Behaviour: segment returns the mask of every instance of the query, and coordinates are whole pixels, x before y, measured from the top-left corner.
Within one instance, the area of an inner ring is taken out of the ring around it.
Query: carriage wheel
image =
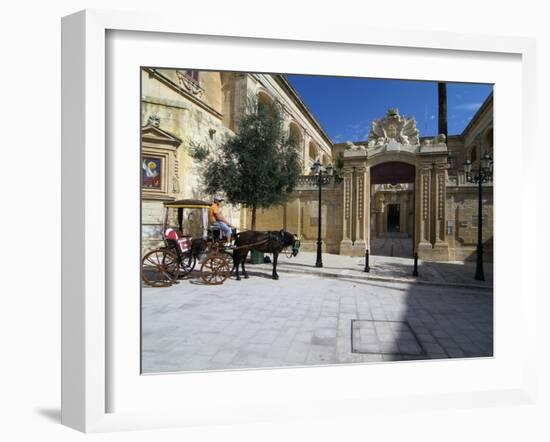
[[[208,285],[218,285],[223,283],[230,275],[231,268],[228,257],[223,254],[214,253],[208,256],[202,264],[200,272],[200,276],[203,282]]]
[[[194,268],[196,264],[196,258],[191,251],[184,254],[183,255],[180,262],[180,271],[179,276],[181,277],[186,275],[191,272]]]
[[[179,272],[179,265],[177,255],[166,249],[155,249],[144,256],[142,260],[142,280],[148,285],[154,287],[167,287],[172,285],[177,280]]]
[[[235,265],[233,255],[232,253],[226,251],[222,251],[224,252],[221,252],[224,257],[227,258],[227,259],[230,264],[230,274],[234,273],[235,269]]]

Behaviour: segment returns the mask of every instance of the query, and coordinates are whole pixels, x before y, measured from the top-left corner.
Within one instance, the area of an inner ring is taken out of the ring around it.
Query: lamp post
[[[486,152],[479,163],[477,174],[473,175],[471,173],[472,165],[470,160],[466,160],[464,164],[464,170],[466,174],[466,181],[472,183],[478,183],[478,227],[477,250],[477,255],[475,279],[480,281],[484,281],[483,260],[482,226],[482,183],[491,181],[493,177],[493,162],[488,152]]]
[[[318,193],[318,224],[317,247],[317,254],[315,266],[318,267],[323,267],[322,258],[322,249],[321,232],[322,218],[321,220],[322,213],[321,209],[322,195],[322,186],[328,184],[333,174],[333,167],[330,163],[324,170],[318,158],[311,168],[313,175],[317,177]]]

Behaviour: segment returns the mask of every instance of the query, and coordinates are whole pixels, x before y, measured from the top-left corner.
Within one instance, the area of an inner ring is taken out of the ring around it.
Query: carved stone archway
[[[395,184],[414,178],[414,218],[413,251],[418,253],[421,259],[448,260],[449,255],[448,246],[445,238],[447,163],[447,148],[445,137],[441,135],[421,143],[414,118],[408,118],[400,115],[398,109],[390,109],[385,118],[373,122],[367,145],[356,145],[350,142],[344,152],[343,183],[343,229],[339,253],[354,256],[363,256],[366,249],[370,249],[371,199],[370,193],[371,183],[382,180]]]

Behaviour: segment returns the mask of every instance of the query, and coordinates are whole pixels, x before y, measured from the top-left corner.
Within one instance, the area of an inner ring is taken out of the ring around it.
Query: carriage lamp
[[[482,230],[482,184],[493,180],[493,161],[488,152],[485,152],[478,165],[477,172],[472,176],[472,164],[470,160],[466,160],[464,164],[464,171],[466,175],[466,182],[475,183],[478,185],[478,227],[477,250],[475,279],[481,281],[485,280],[483,268],[483,253]]]
[[[318,158],[311,167],[311,171],[314,176],[317,176],[318,196],[318,224],[317,247],[317,253],[315,267],[323,267],[322,256],[322,243],[321,236],[322,214],[321,206],[322,202],[322,186],[329,184],[334,171],[332,164],[327,165],[324,169],[322,166]]]

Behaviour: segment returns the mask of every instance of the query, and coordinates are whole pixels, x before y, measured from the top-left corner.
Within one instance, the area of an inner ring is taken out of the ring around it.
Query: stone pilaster
[[[424,256],[431,253],[432,245],[430,241],[431,231],[430,233],[431,195],[431,168],[429,164],[421,164],[417,167],[416,186],[416,215],[417,223],[416,227],[417,233],[417,243],[416,248],[419,254]]]
[[[446,211],[447,158],[445,153],[438,151],[430,151],[424,153],[417,163],[417,184],[418,188],[416,192],[417,198],[417,248],[420,258],[432,260],[449,260],[449,250],[445,235]]]
[[[309,161],[309,144],[310,138],[308,134],[304,130],[303,135],[303,156],[304,172],[305,176],[310,174]]]
[[[433,224],[435,229],[434,235],[433,252],[433,258],[439,260],[449,260],[449,249],[446,240],[446,193],[447,173],[448,166],[445,158],[444,160],[436,163],[434,167],[434,192],[435,196],[434,205],[434,220]]]
[[[344,151],[343,155],[344,159],[344,183],[343,232],[340,253],[352,256],[364,256],[366,247],[369,243],[370,213],[370,182],[369,171],[367,165],[367,148],[360,146],[353,146]]]
[[[343,182],[343,207],[342,240],[340,244],[340,253],[348,256],[351,252],[352,246],[352,214],[353,192],[353,168],[344,168],[343,173],[344,173]]]
[[[353,255],[363,256],[368,243],[369,203],[370,192],[368,192],[368,184],[369,182],[367,168],[363,166],[356,166],[354,176],[355,180],[354,223],[353,223],[355,231],[353,246]]]

